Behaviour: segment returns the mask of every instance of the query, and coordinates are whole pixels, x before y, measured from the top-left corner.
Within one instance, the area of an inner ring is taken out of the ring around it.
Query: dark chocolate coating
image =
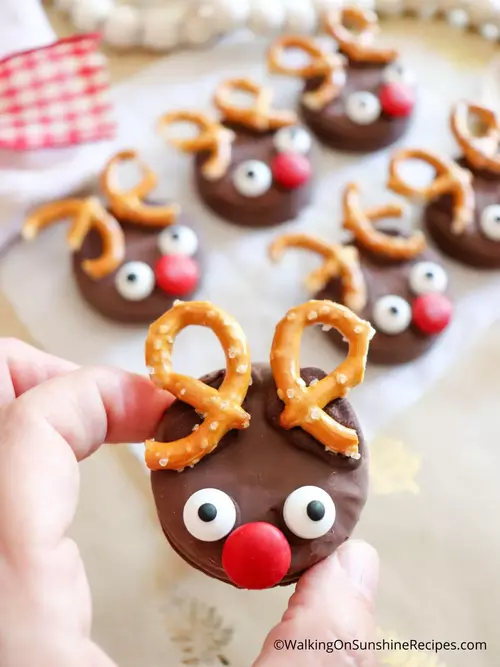
[[[78,286],[83,297],[92,307],[108,319],[123,323],[138,324],[149,324],[157,319],[167,311],[180,296],[169,295],[156,285],[150,296],[141,301],[129,301],[121,296],[115,286],[115,276],[120,267],[113,273],[99,280],[93,279],[84,272],[81,266],[82,261],[100,256],[102,249],[101,236],[93,229],[84,240],[81,250],[73,254],[73,268]],[[125,234],[125,259],[121,266],[127,262],[136,261],[144,262],[153,268],[162,255],[158,247],[158,237],[163,228],[148,228],[120,221]],[[176,224],[194,227],[181,214]],[[200,243],[194,259],[201,265]],[[188,299],[191,295],[183,295],[182,300]]]
[[[214,181],[207,180],[200,169],[207,158],[206,154],[198,154],[194,161],[194,177],[196,187],[203,202],[213,211],[222,218],[240,226],[259,228],[274,226],[295,219],[303,208],[307,206],[311,199],[313,187],[313,179],[295,189],[287,189],[274,180],[270,189],[259,197],[248,197],[238,192],[233,183],[233,174],[238,165],[248,160],[258,160],[270,165],[277,152],[273,140],[275,132],[253,132],[245,128],[225,124],[236,133],[236,138],[232,145],[232,158],[230,167],[221,179]]]
[[[231,583],[222,566],[223,539],[217,542],[202,542],[193,537],[186,529],[183,520],[183,506],[193,493],[204,488],[217,488],[228,494],[235,502],[237,509],[237,527],[246,523],[264,521],[278,527],[288,540],[292,551],[291,567],[279,585],[294,584],[303,572],[332,553],[351,535],[366,501],[368,484],[367,449],[356,417],[348,401],[339,398],[325,408],[328,414],[341,423],[356,430],[359,436],[361,459],[354,460],[325,451],[324,446],[298,427],[287,432],[279,426],[279,417],[283,409],[269,366],[256,364],[252,370],[253,383],[250,387],[243,407],[252,416],[249,429],[229,432],[214,451],[193,467],[181,471],[159,471],[151,473],[152,487],[159,518],[165,535],[176,552],[192,566],[221,581]],[[320,487],[330,494],[336,506],[336,517],[333,529],[321,538],[310,540],[297,538],[285,525],[282,514],[284,502],[291,492],[305,484]],[[166,413],[157,431],[156,440],[170,441],[186,436],[200,420],[193,408],[177,400]],[[323,378],[326,374],[316,369],[303,369],[301,375],[308,385],[313,378]],[[225,371],[218,371],[202,379],[209,385],[219,387]]]
[[[424,223],[429,234],[440,250],[449,257],[461,263],[480,269],[493,269],[500,268],[500,242],[487,238],[481,229],[480,224],[481,215],[486,207],[500,204],[500,176],[489,172],[475,170],[462,159],[457,162],[472,172],[476,203],[473,226],[462,234],[456,235],[451,229],[453,202],[451,195],[445,195],[428,205],[424,213]]]
[[[361,64],[350,61],[346,69],[347,81],[339,96],[324,108],[320,110],[313,110],[302,104],[300,108],[302,117],[307,125],[322,143],[332,148],[347,152],[366,153],[378,151],[393,144],[401,138],[408,130],[411,122],[411,117],[402,118],[392,117],[383,112],[375,122],[367,125],[358,124],[349,119],[345,112],[346,99],[354,92],[364,91],[373,93],[377,98],[383,83],[383,72],[386,66],[377,64]],[[305,91],[315,90],[321,83],[323,79],[314,78],[305,83]]]
[[[368,252],[358,246],[361,266],[367,286],[367,305],[358,315],[363,319],[370,321],[376,330],[376,325],[373,321],[373,309],[377,300],[387,295],[396,295],[402,297],[411,304],[416,297],[410,289],[409,278],[411,268],[416,264],[423,261],[431,261],[441,265],[439,256],[431,249],[427,249],[413,260],[398,262],[392,262]],[[389,335],[378,330],[370,344],[369,363],[381,365],[396,365],[409,362],[423,355],[434,345],[440,335],[428,335],[421,332],[413,323],[401,334]],[[339,278],[331,280],[315,298],[326,299],[342,303],[342,287]],[[347,349],[347,345],[335,328],[326,333],[335,345],[341,349]]]

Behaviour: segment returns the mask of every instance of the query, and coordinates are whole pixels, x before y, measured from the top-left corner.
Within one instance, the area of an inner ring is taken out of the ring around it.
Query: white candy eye
[[[185,526],[189,533],[197,539],[206,542],[215,542],[227,536],[233,528],[236,522],[236,508],[230,497],[222,491],[214,488],[204,488],[192,494],[185,504],[183,512],[183,518]]]
[[[480,226],[483,233],[489,240],[500,242],[500,205],[493,205],[484,209],[481,215]]]
[[[374,122],[380,117],[381,111],[381,105],[379,99],[370,92],[360,91],[351,94],[346,101],[346,115],[352,122],[361,125],[368,125]]]
[[[381,298],[375,303],[373,311],[373,321],[375,328],[383,333],[390,335],[396,335],[401,333],[409,327],[412,319],[412,313],[410,305],[405,299],[396,295],[388,295]]]
[[[255,160],[248,160],[238,165],[234,172],[233,177],[234,186],[239,193],[247,197],[257,197],[262,195],[269,190],[272,184],[272,174],[270,168],[263,162]]]
[[[410,287],[413,293],[417,295],[421,295],[429,293],[442,293],[446,290],[448,283],[448,277],[443,267],[438,264],[430,262],[419,262],[412,267],[409,278]]]
[[[278,152],[283,153],[292,153],[305,155],[310,152],[312,145],[312,140],[310,135],[304,128],[295,126],[281,128],[274,136],[274,144]]]
[[[164,229],[158,236],[158,248],[163,255],[173,255],[178,254],[192,257],[198,249],[198,238],[195,232],[190,227],[179,225],[174,225]]]
[[[146,263],[137,261],[133,261],[125,264],[119,269],[115,277],[115,285],[118,292],[123,298],[129,301],[140,301],[146,299],[153,292],[155,285],[155,277],[152,268]]]
[[[323,536],[331,529],[335,521],[336,511],[334,502],[328,493],[319,487],[311,486],[304,486],[293,491],[286,499],[283,510],[283,518],[289,530],[297,536],[304,539],[315,539]]]
[[[385,84],[400,84],[415,85],[415,77],[412,71],[399,62],[394,62],[386,67],[383,72],[383,80]]]

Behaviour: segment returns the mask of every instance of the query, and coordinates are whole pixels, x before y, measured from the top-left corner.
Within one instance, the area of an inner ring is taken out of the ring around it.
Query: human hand
[[[18,341],[0,340],[0,666],[12,667],[113,667],[113,662],[90,640],[91,600],[83,564],[76,546],[65,534],[73,518],[78,498],[78,462],[90,455],[104,442],[142,441],[152,436],[170,400],[166,392],[157,389],[145,378],[108,368],[78,369],[75,365],[43,353]],[[275,667],[307,664],[313,667],[373,667],[375,658],[367,652],[307,653],[274,649],[275,640],[316,639],[322,641],[370,639],[373,631],[372,605],[378,574],[378,560],[373,548],[358,541],[348,541],[331,557],[310,570],[301,578],[281,623],[272,630],[254,667]]]

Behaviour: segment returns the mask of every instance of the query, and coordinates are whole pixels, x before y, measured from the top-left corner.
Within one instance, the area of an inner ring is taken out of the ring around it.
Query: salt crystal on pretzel
[[[277,39],[271,46],[268,53],[268,66],[271,73],[282,74],[296,77],[306,80],[318,78],[323,79],[322,83],[314,90],[303,93],[302,98],[304,105],[313,110],[321,110],[338,97],[346,81],[345,58],[339,54],[327,52],[311,38],[302,36],[284,36]],[[296,50],[301,51],[310,57],[310,61],[307,65],[295,67],[284,63],[285,53],[289,50]]]
[[[159,129],[166,137],[170,143],[185,152],[196,153],[207,152],[209,156],[202,166],[202,173],[208,180],[215,181],[220,179],[226,174],[231,162],[232,144],[235,138],[235,134],[202,112],[184,111],[178,111],[165,114],[160,118],[158,125]],[[166,127],[178,123],[191,123],[200,129],[197,136],[193,138],[183,138],[172,136],[166,132]]]
[[[121,219],[141,225],[155,227],[166,227],[175,223],[176,219],[180,212],[180,208],[176,203],[165,206],[154,206],[146,204],[143,200],[157,187],[157,177],[147,164],[139,157],[136,151],[130,150],[125,150],[118,153],[109,160],[101,176],[101,186],[109,201],[111,211],[116,218]],[[142,171],[142,179],[136,186],[127,191],[122,190],[119,185],[116,171],[119,164],[130,161],[135,161]]]
[[[243,429],[249,427],[250,417],[241,407],[248,391],[251,375],[249,347],[244,333],[236,321],[222,310],[207,302],[186,302],[175,305],[151,326],[146,342],[146,365],[151,368],[151,377],[155,384],[170,392],[180,400],[192,406],[203,418],[202,424],[188,436],[173,442],[146,441],[146,463],[151,470],[181,470],[188,466],[193,466],[216,448],[223,437],[232,429]],[[226,356],[226,373],[219,389],[214,389],[197,379],[173,372],[172,355],[175,337],[190,324],[207,327],[217,335]]]
[[[71,218],[72,222],[67,237],[68,244],[73,252],[79,251],[88,233],[94,228],[102,238],[102,252],[100,257],[83,261],[82,268],[92,279],[97,280],[104,278],[114,272],[125,259],[125,242],[123,230],[115,218],[110,215],[96,197],[90,197],[86,199],[68,199],[43,205],[31,213],[25,222],[22,229],[22,235],[25,240],[33,240],[42,229],[66,218]]]
[[[356,312],[360,312],[367,304],[367,288],[361,268],[357,251],[354,247],[348,247],[330,243],[306,234],[286,234],[275,239],[268,249],[272,261],[279,261],[287,248],[299,248],[312,251],[323,257],[325,261],[321,267],[310,274],[305,281],[307,288],[312,292],[317,292],[324,288],[330,280],[338,276],[342,285],[342,299],[346,306]]]
[[[363,210],[360,200],[358,186],[354,184],[348,184],[343,193],[344,228],[352,232],[359,244],[374,253],[396,260],[409,260],[421,254],[426,249],[426,242],[424,234],[420,231],[416,231],[409,237],[390,236],[382,231],[377,230],[373,223],[382,218],[403,217],[404,209],[399,203],[393,203],[371,209]]]
[[[277,111],[271,109],[273,94],[270,88],[262,86],[247,78],[225,80],[217,87],[214,97],[214,104],[223,116],[223,121],[261,131],[275,130],[297,123],[297,115],[291,111]],[[233,97],[236,91],[252,94],[255,99],[253,106],[244,107],[234,104]]]
[[[394,61],[398,56],[398,52],[393,49],[384,49],[371,46],[379,29],[379,23],[376,13],[370,10],[364,10],[359,7],[345,7],[343,8],[335,9],[327,13],[324,21],[327,32],[338,42],[340,50],[352,61],[363,63],[375,63],[386,64]]]
[[[332,452],[353,458],[359,458],[359,438],[357,432],[337,422],[323,410],[331,402],[346,395],[350,389],[361,383],[364,378],[369,343],[375,333],[369,322],[364,321],[344,306],[328,301],[311,301],[292,309],[277,326],[271,349],[271,367],[279,395],[285,406],[280,418],[280,425],[287,430],[298,427],[307,432]],[[332,326],[349,341],[349,351],[347,357],[337,369],[315,384],[306,388],[300,380],[300,349],[301,339],[305,328],[317,323]],[[312,312],[316,316],[311,319]]]
[[[422,149],[401,149],[394,154],[390,162],[388,187],[395,192],[411,199],[417,199],[431,202],[443,195],[448,194],[453,197],[453,217],[451,227],[452,231],[458,235],[463,233],[474,223],[475,197],[472,185],[472,174],[467,170],[462,168],[449,158],[441,157],[430,151]],[[427,187],[419,187],[413,186],[403,179],[399,170],[401,164],[408,160],[421,160],[435,169],[435,177]]]
[[[486,170],[498,175],[500,171],[500,125],[496,115],[492,110],[485,107],[460,101],[456,104],[452,111],[450,119],[451,128],[456,139],[461,148],[468,163],[473,167],[479,170]],[[471,120],[477,121],[480,126],[480,132],[475,132],[471,126]]]

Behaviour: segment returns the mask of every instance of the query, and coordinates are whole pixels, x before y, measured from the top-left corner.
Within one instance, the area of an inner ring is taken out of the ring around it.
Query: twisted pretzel
[[[338,97],[346,81],[345,58],[337,53],[326,53],[312,38],[297,36],[284,36],[276,40],[272,45],[268,53],[268,64],[270,72],[297,77],[307,80],[319,77],[323,79],[322,83],[317,89],[303,93],[302,100],[304,105],[313,110],[321,110]],[[284,63],[284,55],[289,48],[299,50],[311,57],[309,64],[301,67],[292,67]]]
[[[141,225],[157,227],[164,227],[174,224],[176,218],[180,212],[180,207],[176,204],[165,206],[151,206],[143,203],[143,199],[157,187],[157,177],[147,164],[141,160],[136,151],[130,150],[123,150],[109,160],[101,176],[101,185],[103,190],[108,198],[113,215],[118,218]],[[142,179],[134,188],[124,192],[119,186],[116,170],[117,165],[128,161],[135,161],[143,173]]]
[[[306,234],[288,234],[278,237],[269,248],[269,253],[272,260],[278,262],[287,248],[299,248],[317,253],[325,259],[322,266],[311,273],[305,278],[305,284],[308,290],[314,293],[324,288],[331,279],[339,276],[343,290],[342,301],[347,307],[356,312],[360,312],[367,304],[367,289],[364,277],[360,266],[358,252],[354,247],[331,244],[322,240]]]
[[[500,125],[495,113],[491,110],[481,106],[460,102],[455,105],[451,115],[451,127],[455,137],[461,148],[467,160],[474,168],[487,170],[496,174],[500,174]],[[470,122],[471,116],[480,125],[481,134],[475,134],[471,129]]]
[[[453,198],[453,215],[451,229],[457,235],[464,233],[474,221],[475,197],[471,182],[473,177],[469,171],[460,167],[452,160],[422,149],[401,149],[394,154],[390,163],[390,174],[388,187],[395,192],[405,197],[422,199],[427,203],[445,194],[450,194]],[[398,170],[402,162],[412,159],[421,160],[434,168],[436,174],[434,179],[429,186],[420,188],[411,185],[404,181]]]
[[[273,130],[292,125],[298,121],[295,113],[291,111],[275,111],[271,110],[273,95],[271,90],[245,78],[243,79],[233,79],[222,82],[218,87],[214,96],[214,105],[223,115],[223,120],[248,127],[258,131],[264,131]],[[250,107],[243,107],[235,105],[232,101],[232,96],[235,91],[240,91],[252,94],[255,99],[254,105]]]
[[[125,258],[125,241],[123,231],[119,224],[106,210],[97,198],[90,197],[86,199],[69,199],[44,205],[37,209],[27,218],[22,229],[22,235],[25,240],[33,240],[42,229],[65,218],[74,219],[67,234],[67,243],[73,252],[79,251],[87,235],[91,229],[95,229],[101,235],[103,248],[101,256],[95,259],[87,259],[82,262],[82,270],[95,280],[101,279],[115,271]]]
[[[325,20],[326,29],[338,43],[340,49],[350,60],[355,62],[388,64],[398,58],[398,52],[393,49],[384,49],[371,46],[379,30],[379,23],[376,13],[370,10],[364,10],[358,7],[347,7],[333,10],[326,15]]]
[[[165,114],[159,119],[159,130],[165,134],[167,140],[173,145],[185,152],[197,153],[207,151],[211,156],[203,163],[202,170],[203,175],[209,180],[214,181],[223,177],[227,171],[231,162],[232,146],[235,136],[233,132],[225,128],[215,120],[200,112],[178,111]],[[185,122],[193,124],[199,128],[199,134],[193,138],[184,138],[172,137],[165,133],[166,126],[180,122]]]
[[[349,389],[357,385],[363,381],[370,339],[376,334],[371,325],[357,316],[344,306],[327,301],[311,301],[290,310],[277,326],[272,346],[271,359],[271,366],[280,399],[284,402],[285,406],[280,418],[280,425],[288,430],[299,426],[333,452],[354,458],[359,458],[358,444],[359,440],[357,432],[335,421],[323,410],[329,403],[347,394]],[[314,385],[306,387],[300,378],[300,344],[304,329],[319,322],[331,326],[338,330],[349,342],[349,351],[347,357],[337,369]]]
[[[234,319],[208,302],[178,303],[151,326],[146,343],[146,363],[150,367],[152,380],[160,387],[171,392],[180,400],[192,406],[205,417],[203,423],[188,436],[173,442],[146,441],[146,463],[151,470],[167,469],[180,471],[188,466],[193,466],[216,448],[222,438],[232,429],[244,429],[249,426],[250,416],[241,407],[247,393],[251,377],[250,355],[245,334]],[[213,388],[194,378],[175,373],[172,368],[172,351],[175,337],[188,325],[197,325],[210,328],[217,336],[225,352],[227,369],[222,384],[218,390]]]
[[[395,260],[406,260],[411,259],[421,254],[426,247],[425,235],[420,231],[416,231],[408,238],[391,236],[375,228],[374,223],[378,220],[385,218],[401,218],[404,214],[404,207],[396,202],[382,206],[364,210],[361,205],[358,186],[350,183],[346,188],[343,196],[344,218],[344,228],[352,232],[358,242],[371,252],[385,256]]]

